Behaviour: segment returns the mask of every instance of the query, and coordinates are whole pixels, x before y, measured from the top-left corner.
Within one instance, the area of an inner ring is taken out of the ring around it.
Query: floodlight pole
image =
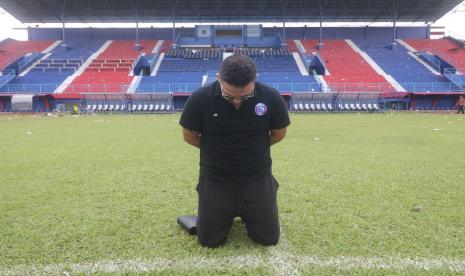
[[[319,8],[320,12],[319,21],[319,43],[317,44],[317,48],[318,50],[322,49],[324,45],[323,38],[323,16],[324,6],[326,5],[326,1],[323,5],[322,1],[324,0],[319,0]]]
[[[139,0],[137,0],[137,3],[135,8],[136,12],[136,38],[135,49],[136,51],[140,51],[141,50],[141,46],[139,36],[139,2],[140,4]]]
[[[281,0],[281,6],[283,10],[283,29],[282,36],[283,42],[282,40],[281,46],[283,49],[286,48],[287,43],[286,42],[286,14],[287,8],[289,1],[290,0]]]
[[[172,15],[172,41],[173,39],[172,47],[175,48],[177,47],[176,38],[175,21],[176,23],[176,12],[177,0],[170,0],[169,2],[171,7]]]
[[[61,47],[66,50],[68,49],[68,46],[66,42],[65,25],[65,20],[64,11],[66,3],[66,0],[63,0],[62,5],[61,14],[62,32],[62,42]]]
[[[398,3],[397,0],[393,0],[394,15],[393,22],[393,40],[391,44],[391,49],[394,50],[396,49],[397,45],[396,38],[397,40],[397,29],[396,25],[397,21]]]

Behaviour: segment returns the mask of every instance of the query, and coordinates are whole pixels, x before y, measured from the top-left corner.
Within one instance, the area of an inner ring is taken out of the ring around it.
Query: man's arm
[[[201,135],[198,131],[194,131],[184,128],[183,129],[182,128],[183,132],[184,141],[189,144],[195,147],[200,148],[200,143]]]
[[[270,132],[270,146],[275,144],[283,140],[286,135],[287,130],[287,126],[286,128],[276,129],[271,129]]]

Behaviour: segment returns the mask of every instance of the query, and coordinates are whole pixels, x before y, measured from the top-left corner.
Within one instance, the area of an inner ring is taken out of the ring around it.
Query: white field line
[[[409,269],[424,271],[435,269],[446,270],[455,273],[465,273],[465,260],[453,260],[444,258],[430,259],[419,258],[375,257],[351,257],[347,256],[325,257],[298,255],[291,254],[284,245],[269,248],[270,255],[266,257],[255,255],[233,256],[218,258],[197,257],[182,259],[155,258],[150,260],[137,259],[131,260],[100,261],[93,263],[71,264],[55,264],[43,266],[36,266],[22,265],[11,268],[0,268],[0,275],[57,275],[73,273],[89,274],[99,272],[107,273],[114,272],[129,272],[138,273],[154,271],[162,271],[170,269],[188,270],[203,269],[234,269],[267,267],[272,266],[275,270],[276,275],[295,275],[299,274],[298,268],[318,267],[323,268],[335,268],[340,270],[363,269],[380,269],[402,271]]]
[[[285,237],[284,237],[282,229],[280,231],[281,234],[279,243],[275,246],[271,246],[268,250],[269,255],[268,259],[268,263],[271,264],[274,269],[276,275],[280,276],[297,275],[299,274],[298,265],[299,264],[295,261],[295,257],[291,254],[289,249],[289,245]]]

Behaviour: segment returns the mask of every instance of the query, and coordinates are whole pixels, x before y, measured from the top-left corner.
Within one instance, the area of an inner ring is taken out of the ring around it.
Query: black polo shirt
[[[281,95],[274,89],[258,82],[255,85],[254,97],[242,103],[241,107],[237,109],[229,102],[222,97],[219,82],[217,81],[202,88],[192,94],[186,103],[180,119],[180,126],[190,130],[201,132],[200,159],[200,173],[212,176],[228,178],[239,176],[250,176],[259,175],[271,169],[270,142],[269,129],[279,129],[287,127],[290,123],[286,105]]]

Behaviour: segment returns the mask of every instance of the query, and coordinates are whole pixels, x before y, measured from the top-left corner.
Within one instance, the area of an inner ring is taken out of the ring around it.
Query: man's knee
[[[211,248],[215,248],[220,246],[224,244],[226,240],[226,238],[218,239],[219,238],[215,238],[217,239],[203,235],[198,235],[198,240],[199,244],[203,247]]]
[[[256,233],[253,231],[248,231],[249,237],[255,242],[261,245],[266,246],[273,246],[277,244],[279,242],[280,234],[279,228],[274,231],[271,231],[265,234],[260,234]]]

